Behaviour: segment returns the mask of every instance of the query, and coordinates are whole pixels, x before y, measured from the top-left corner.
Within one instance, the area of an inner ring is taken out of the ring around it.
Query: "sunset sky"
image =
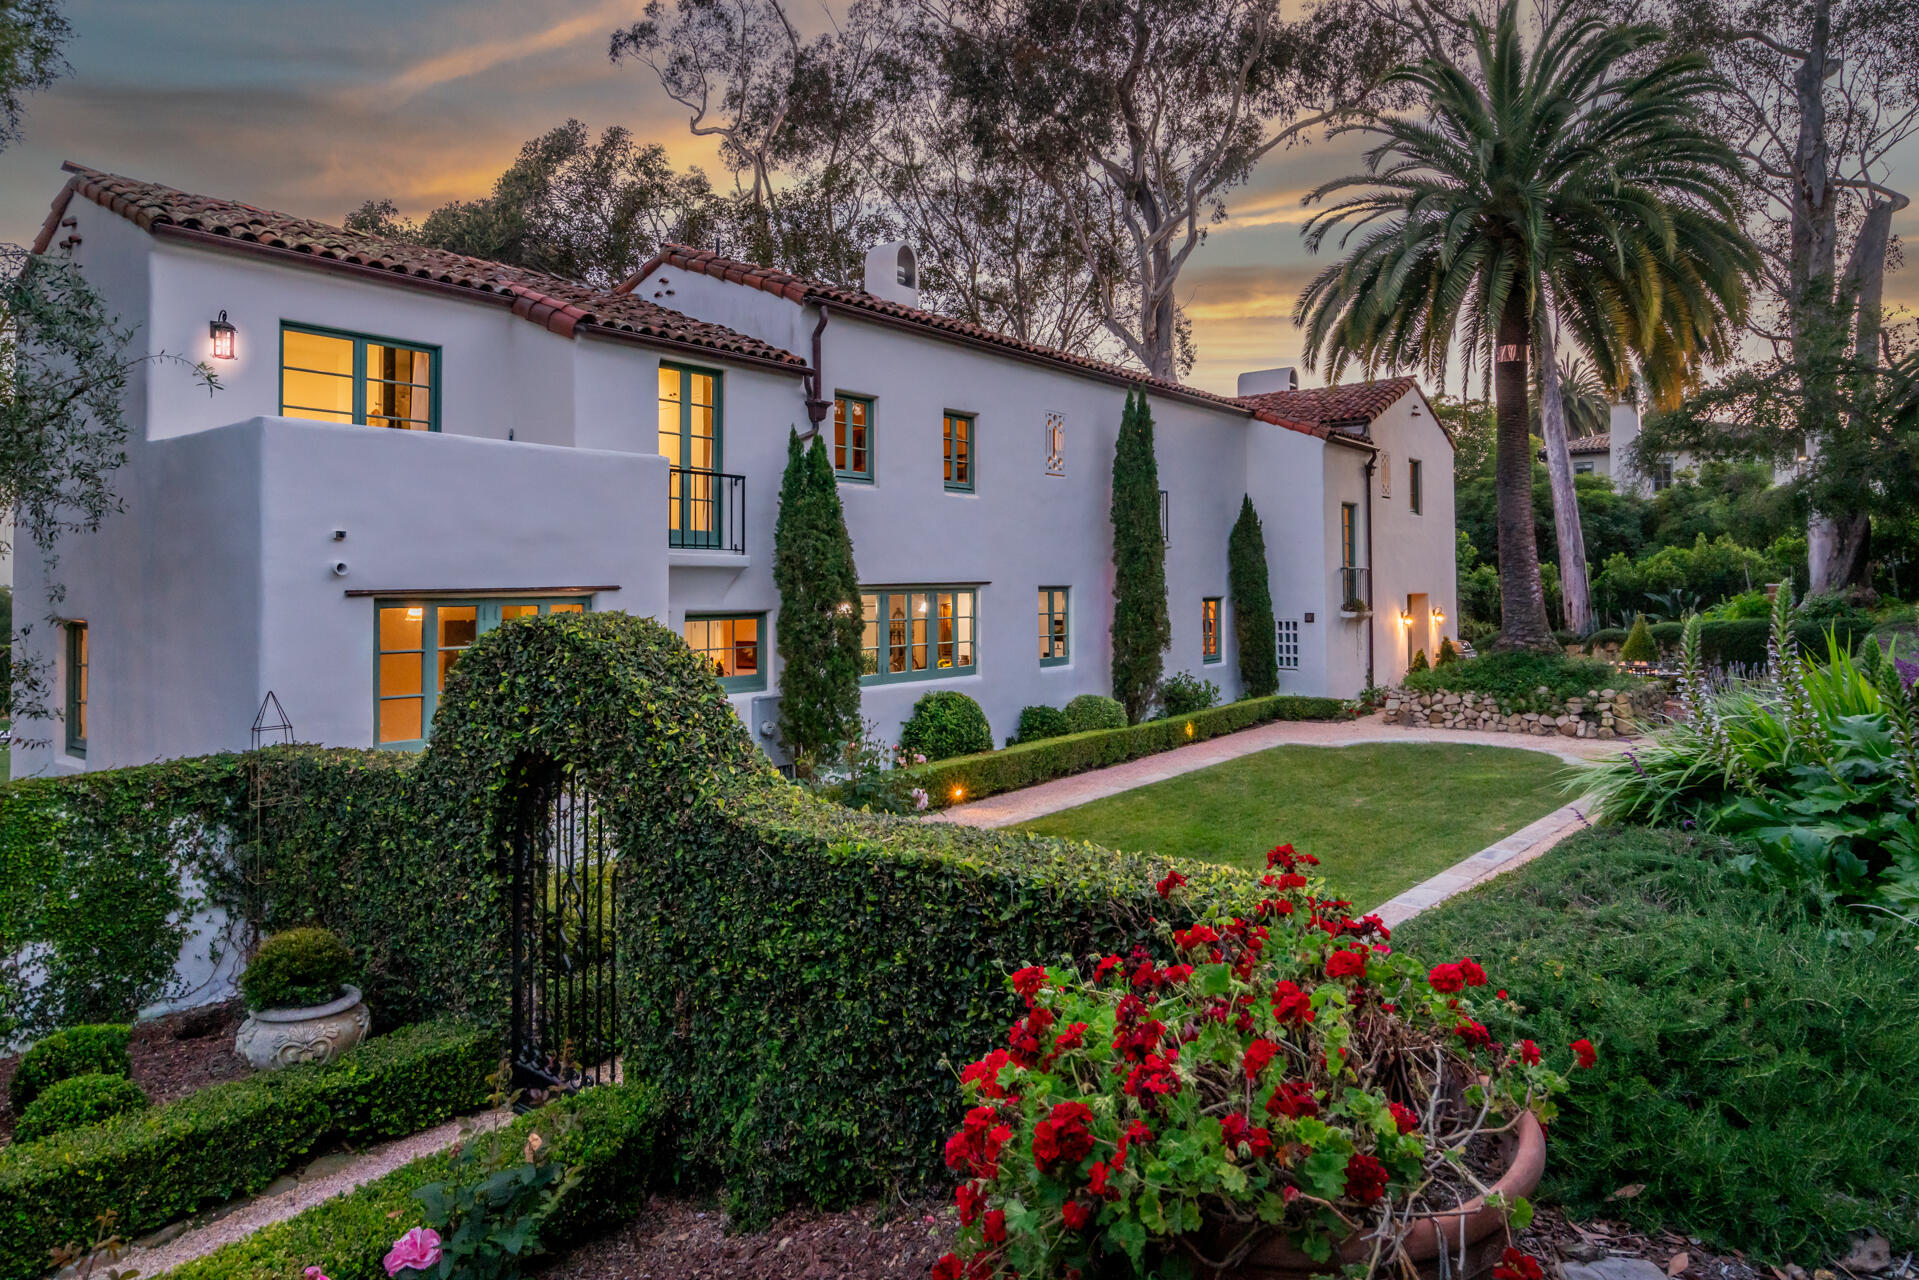
[[[0,240],[30,241],[62,179],[57,166],[66,159],[195,191],[335,222],[368,197],[387,195],[416,218],[447,200],[482,195],[527,139],[572,116],[596,130],[615,122],[720,176],[709,149],[688,137],[685,118],[638,65],[612,66],[605,53],[609,31],[639,15],[645,0],[595,0],[563,5],[488,0],[348,0],[295,4],[212,0],[68,0],[73,73],[51,92],[31,98],[25,139],[0,155]],[[1192,318],[1201,357],[1190,381],[1229,393],[1238,371],[1295,362],[1299,349],[1288,315],[1300,286],[1320,265],[1299,242],[1300,194],[1326,178],[1356,167],[1354,146],[1316,145],[1270,157],[1181,277],[1181,298]],[[1919,269],[1908,266],[1888,282],[1893,301],[1919,308]],[[1919,233],[1919,204],[1898,222],[1904,236]],[[1904,172],[1919,170],[1919,145],[1908,145]]]

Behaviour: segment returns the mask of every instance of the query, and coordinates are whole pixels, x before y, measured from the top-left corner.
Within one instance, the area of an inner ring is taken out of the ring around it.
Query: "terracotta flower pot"
[[[236,1038],[236,1051],[257,1069],[271,1070],[303,1062],[328,1062],[361,1043],[370,1029],[370,1012],[358,988],[344,984],[340,998],[326,1004],[298,1009],[256,1010],[245,1020]]]
[[[1491,1273],[1508,1242],[1505,1226],[1508,1210],[1486,1206],[1483,1196],[1475,1196],[1454,1212],[1419,1221],[1407,1231],[1404,1250],[1422,1277],[1439,1278],[1442,1246],[1447,1255],[1447,1280],[1477,1280]],[[1297,1280],[1337,1273],[1345,1263],[1364,1262],[1372,1252],[1374,1240],[1358,1232],[1341,1243],[1335,1259],[1319,1264],[1293,1246],[1287,1235],[1274,1234],[1261,1241],[1237,1267],[1211,1272],[1215,1280]],[[1509,1204],[1517,1197],[1529,1196],[1537,1187],[1545,1166],[1545,1138],[1543,1128],[1529,1111],[1520,1115],[1511,1162],[1493,1187]],[[1464,1267],[1459,1266],[1463,1239]]]

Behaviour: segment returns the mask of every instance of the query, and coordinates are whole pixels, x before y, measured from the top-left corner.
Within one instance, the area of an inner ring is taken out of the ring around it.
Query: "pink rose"
[[[396,1241],[392,1249],[382,1262],[390,1278],[405,1270],[425,1271],[436,1266],[441,1259],[441,1239],[432,1228],[417,1227],[410,1230]]]
[[[306,1280],[330,1280],[319,1266],[309,1266],[304,1269],[303,1274]]]

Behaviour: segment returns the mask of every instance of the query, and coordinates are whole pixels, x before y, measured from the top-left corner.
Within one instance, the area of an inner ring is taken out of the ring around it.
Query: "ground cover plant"
[[[1618,690],[1629,686],[1631,678],[1600,660],[1570,658],[1560,653],[1499,652],[1408,673],[1401,681],[1405,688],[1423,693],[1468,692],[1493,698],[1510,713],[1541,710],[1575,697],[1583,697],[1607,688]]]
[[[1286,829],[1321,858],[1320,872],[1331,888],[1366,908],[1376,905],[1559,807],[1564,764],[1551,754],[1516,749],[1444,744],[1385,743],[1333,748],[1285,745],[1045,816],[1025,825],[1027,831],[1258,870],[1272,830]]]
[[[997,1276],[1033,1278],[1117,1273],[1122,1258],[1136,1275],[1232,1272],[1269,1239],[1281,1238],[1329,1271],[1349,1237],[1377,1232],[1366,1270],[1408,1268],[1407,1237],[1424,1218],[1467,1204],[1504,1171],[1504,1161],[1481,1145],[1481,1134],[1516,1133],[1527,1111],[1550,1121],[1568,1070],[1594,1065],[1593,1046],[1582,1036],[1563,1044],[1497,1043],[1481,1021],[1497,1003],[1484,968],[1467,954],[1430,968],[1391,944],[1385,924],[1310,892],[1312,859],[1287,844],[1267,851],[1266,897],[1251,918],[1188,910],[1177,873],[1157,884],[1166,903],[1153,945],[1079,966],[1023,967],[1008,980],[1026,1006],[1000,1047],[960,1072],[971,1110],[945,1146],[946,1162],[958,1175],[959,1246],[933,1269],[936,1280]],[[1532,1216],[1527,1203],[1509,1204],[1521,1228]]]
[[[1553,1151],[1543,1192],[1579,1215],[1622,1217],[1640,1227],[1662,1226],[1779,1262],[1837,1256],[1852,1230],[1876,1229],[1902,1254],[1919,1242],[1919,1021],[1919,954],[1912,929],[1883,929],[1811,891],[1768,888],[1737,869],[1742,847],[1696,833],[1619,827],[1580,834],[1528,866],[1418,916],[1397,931],[1394,943],[1435,956],[1465,946],[1495,970],[1514,999],[1487,1023],[1498,1038],[1531,1037],[1544,1045],[1576,1030],[1597,1043],[1602,1059],[1552,1127]]]
[[[1803,655],[1792,641],[1793,619],[1789,593],[1782,592],[1774,610],[1769,666],[1763,678],[1715,686],[1701,656],[1699,619],[1688,622],[1683,639],[1680,686],[1685,718],[1645,745],[1594,767],[1588,776],[1594,812],[1608,820],[1690,825],[1742,837],[1752,845],[1746,860],[1771,874],[1911,913],[1919,904],[1919,703],[1911,685],[1919,667],[1886,657],[1873,641],[1863,646],[1856,661],[1834,637],[1816,659]]]

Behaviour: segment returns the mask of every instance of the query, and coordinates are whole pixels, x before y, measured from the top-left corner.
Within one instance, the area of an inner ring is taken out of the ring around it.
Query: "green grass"
[[[1468,745],[1405,743],[1342,747],[1282,746],[1043,817],[1024,828],[1035,833],[1089,840],[1112,848],[1153,852],[1263,870],[1266,850],[1284,841],[1318,857],[1330,888],[1369,909],[1565,804],[1559,784],[1565,765],[1555,756],[1529,750]]]

